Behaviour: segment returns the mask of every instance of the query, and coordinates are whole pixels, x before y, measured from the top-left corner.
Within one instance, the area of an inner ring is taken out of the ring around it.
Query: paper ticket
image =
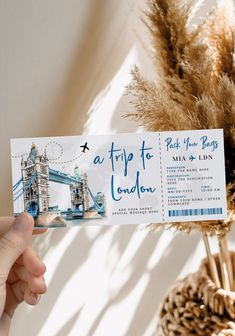
[[[12,173],[13,187],[12,185],[14,213],[15,217],[22,211],[28,211],[35,219],[35,226],[44,226],[53,227],[96,224],[97,225],[154,223],[226,219],[227,215],[223,130],[219,129],[204,130],[167,132],[129,133],[106,135],[29,138],[11,140]]]

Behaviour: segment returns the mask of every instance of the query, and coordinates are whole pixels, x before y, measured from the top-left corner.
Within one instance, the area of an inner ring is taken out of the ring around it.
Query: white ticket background
[[[36,217],[43,217],[42,199],[47,202],[45,214],[53,214],[56,220],[49,226],[57,226],[56,219],[65,225],[98,224],[135,224],[153,222],[157,223],[166,222],[211,220],[224,219],[227,215],[223,131],[219,129],[207,130],[170,132],[117,134],[113,135],[59,137],[15,139],[11,140],[13,192],[14,215],[26,210]],[[47,177],[40,169],[42,164],[38,163],[45,154],[48,160],[46,164],[48,169]],[[87,184],[79,195],[79,187],[85,177]],[[83,201],[76,202],[78,195],[83,197]],[[83,146],[86,142],[88,148],[83,153]],[[48,181],[43,184],[43,178]],[[45,183],[49,184],[46,190]]]
[[[175,132],[171,133],[167,132],[160,133],[161,151],[161,161],[163,194],[163,219],[166,221],[191,221],[227,218],[226,188],[225,177],[224,148],[223,139],[223,130],[217,129],[212,130],[184,131]]]

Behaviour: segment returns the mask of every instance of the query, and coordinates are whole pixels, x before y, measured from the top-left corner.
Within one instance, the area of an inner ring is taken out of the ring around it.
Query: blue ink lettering
[[[177,137],[175,142],[174,143],[172,137],[169,137],[165,139],[164,142],[165,142],[167,147],[167,151],[169,151],[171,149],[179,149],[181,147],[180,144],[178,137]]]
[[[216,149],[218,148],[218,142],[216,140],[208,141],[208,137],[207,136],[203,136],[199,139],[202,141],[202,150],[204,150],[206,148],[211,149],[212,152]]]
[[[187,151],[192,147],[197,147],[198,143],[196,142],[190,142],[190,137],[186,137],[188,138],[184,138],[184,144],[186,145],[186,149]]]
[[[112,199],[115,201],[120,201],[122,198],[122,196],[118,197],[117,195],[116,197],[116,193],[120,195],[125,194],[131,194],[136,193],[139,199],[141,198],[141,194],[144,193],[154,193],[156,190],[156,188],[152,187],[146,187],[140,184],[140,173],[138,170],[136,174],[136,179],[135,183],[131,188],[125,187],[123,188],[119,186],[116,188],[115,189],[114,181],[114,177],[112,174],[111,181],[111,191]]]
[[[112,171],[113,171],[115,170],[114,165],[114,152],[119,152],[122,150],[120,149],[114,149],[114,142],[112,142],[110,151],[109,152],[110,154],[109,159],[111,159],[112,167]],[[118,156],[115,157],[117,162],[118,159]]]
[[[109,152],[110,154],[109,159],[111,160],[112,166],[112,170],[114,173],[115,169],[115,162],[117,162],[122,161],[124,164],[124,176],[127,176],[128,170],[128,166],[129,162],[133,160],[134,156],[134,154],[130,152],[129,154],[127,153],[125,147],[122,151],[122,153],[116,155],[115,153],[117,152],[121,152],[121,149],[114,149],[114,142],[112,142],[111,148]]]
[[[150,152],[145,153],[145,151],[147,151],[148,149],[148,151],[152,149],[152,147],[151,147],[146,148],[145,146],[145,140],[143,140],[141,150],[140,148],[142,161],[143,168],[145,171],[145,157],[148,161],[149,160],[154,156],[149,153]]]
[[[104,158],[101,158],[98,154],[94,159],[93,163],[96,164],[102,164],[104,160]]]

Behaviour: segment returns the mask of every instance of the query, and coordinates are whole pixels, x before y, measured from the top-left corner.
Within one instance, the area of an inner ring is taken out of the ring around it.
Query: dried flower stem
[[[203,241],[204,241],[205,249],[207,254],[208,262],[210,268],[210,272],[212,279],[216,285],[218,287],[216,288],[221,288],[221,286],[220,282],[216,265],[213,255],[212,255],[209,243],[208,235],[206,233],[202,233]]]
[[[220,251],[223,257],[224,263],[225,263],[228,276],[229,283],[229,287],[232,292],[234,289],[234,278],[232,262],[230,256],[228,249],[227,243],[227,239],[224,235],[223,237],[218,237],[219,241]]]

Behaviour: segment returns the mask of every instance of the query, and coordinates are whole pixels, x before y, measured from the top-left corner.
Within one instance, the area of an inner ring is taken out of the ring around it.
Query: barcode
[[[195,209],[177,210],[169,210],[168,213],[169,217],[182,216],[187,216],[204,215],[213,215],[222,214],[222,208],[204,208],[200,209]]]

